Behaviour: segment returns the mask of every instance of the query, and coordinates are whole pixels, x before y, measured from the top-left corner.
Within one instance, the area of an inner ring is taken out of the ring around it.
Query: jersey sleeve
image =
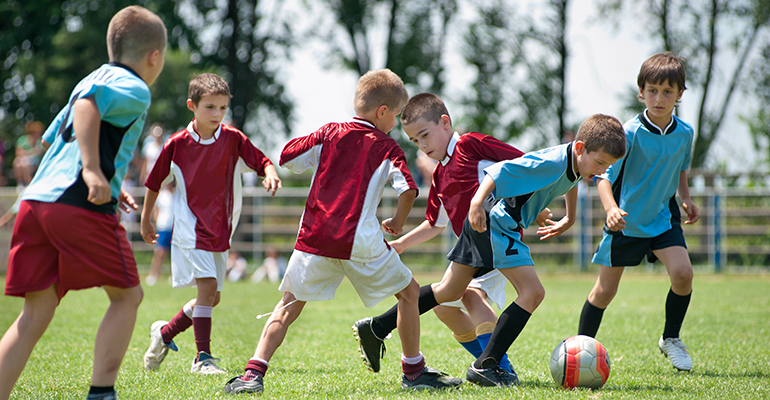
[[[467,148],[477,154],[479,160],[488,160],[496,162],[518,158],[524,155],[525,153],[518,149],[499,140],[493,136],[477,133],[472,136],[473,140],[468,140]]]
[[[279,163],[282,167],[287,168],[298,174],[310,168],[314,170],[318,165],[320,159],[325,133],[329,126],[327,125],[317,131],[309,135],[293,139],[286,144],[282,151]]]
[[[238,132],[240,137],[241,144],[240,145],[240,158],[247,167],[255,172],[259,176],[265,176],[265,167],[273,164],[266,155],[255,146],[253,144],[242,132]]]
[[[535,153],[530,153],[519,158],[499,162],[485,169],[485,173],[495,181],[495,189],[493,193],[496,198],[514,197],[534,192],[547,186],[559,178],[566,169],[562,162],[543,158]]]
[[[108,83],[98,82],[87,83],[78,94],[78,98],[93,97],[99,110],[102,120],[118,127],[124,127],[131,124],[149,108],[151,97],[149,89],[145,83],[137,78],[125,77]]]
[[[390,154],[391,167],[389,174],[389,180],[392,186],[397,192],[400,195],[406,191],[412,189],[418,190],[417,186],[409,170],[405,156],[402,150],[394,140],[394,147]]]

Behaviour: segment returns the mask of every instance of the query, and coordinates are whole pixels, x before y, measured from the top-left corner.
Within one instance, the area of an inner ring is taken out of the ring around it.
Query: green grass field
[[[592,274],[579,275],[549,274],[541,276],[548,295],[508,353],[523,384],[511,389],[485,388],[467,384],[454,391],[415,393],[400,389],[400,342],[396,336],[387,342],[388,350],[381,373],[370,373],[361,363],[350,327],[356,319],[385,311],[393,302],[387,300],[373,309],[365,309],[349,283],[344,282],[333,301],[309,303],[271,362],[262,398],[269,399],[521,398],[534,399],[770,399],[770,275],[696,275],[692,301],[681,337],[690,348],[694,363],[693,373],[677,373],[656,347],[662,329],[664,300],[669,286],[666,274],[628,273],[615,300],[606,313],[597,338],[608,348],[612,363],[611,377],[603,389],[566,391],[557,387],[551,378],[548,363],[552,349],[564,338],[576,333],[580,309],[596,277]],[[270,311],[281,295],[273,284],[226,283],[220,305],[215,310],[211,349],[228,376],[199,376],[188,373],[195,348],[191,329],[176,338],[180,351],[169,355],[159,371],[146,373],[141,362],[148,343],[148,329],[153,320],[170,318],[195,294],[194,289],[173,289],[164,281],[153,287],[147,287],[132,340],[116,384],[122,399],[194,399],[229,398],[220,389],[229,378],[240,373],[252,354],[265,319],[255,320],[256,315]],[[64,298],[49,329],[38,344],[13,393],[11,399],[83,399],[87,393],[91,370],[93,338],[107,305],[106,295],[99,288],[70,293]],[[431,312],[423,317],[421,347],[429,364],[454,376],[463,377],[472,358],[453,340],[450,333]],[[23,300],[2,296],[0,303],[0,329],[4,332],[22,308]],[[440,279],[440,275],[418,275],[418,282],[427,283]],[[509,303],[515,295],[509,286]]]

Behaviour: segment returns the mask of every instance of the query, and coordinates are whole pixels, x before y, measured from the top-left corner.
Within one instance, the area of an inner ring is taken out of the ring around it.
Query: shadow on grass
[[[745,371],[738,373],[734,373],[730,372],[726,373],[717,371],[710,370],[704,371],[696,370],[698,371],[690,373],[694,376],[701,376],[713,378],[742,378],[765,379],[770,379],[770,374],[764,372],[758,371]]]

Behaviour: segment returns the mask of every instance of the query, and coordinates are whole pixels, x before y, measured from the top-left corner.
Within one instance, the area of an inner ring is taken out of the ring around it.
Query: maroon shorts
[[[101,286],[112,286],[120,288],[130,288],[140,284],[136,263],[124,229],[117,214],[103,214],[64,204],[33,201],[23,201],[20,206],[12,236],[5,290],[5,295],[22,296],[28,292],[44,290],[55,283],[60,300],[68,291]]]

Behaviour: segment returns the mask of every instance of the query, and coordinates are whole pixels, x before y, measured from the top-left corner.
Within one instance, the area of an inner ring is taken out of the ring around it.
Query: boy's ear
[[[161,59],[163,56],[160,50],[156,49],[155,49],[147,53],[147,61],[149,65],[154,67]]]
[[[445,114],[442,114],[440,118],[440,124],[441,128],[447,130],[451,130],[451,122],[449,116]]]
[[[383,104],[384,105],[379,106],[377,109],[376,115],[378,119],[380,119],[384,117],[388,110],[388,106]]]
[[[194,112],[195,110],[195,106],[192,100],[188,98],[186,102],[187,106],[187,107],[189,110]]]
[[[574,147],[576,152],[578,155],[582,155],[585,149],[585,147],[584,142],[580,141],[575,141],[574,143]]]

